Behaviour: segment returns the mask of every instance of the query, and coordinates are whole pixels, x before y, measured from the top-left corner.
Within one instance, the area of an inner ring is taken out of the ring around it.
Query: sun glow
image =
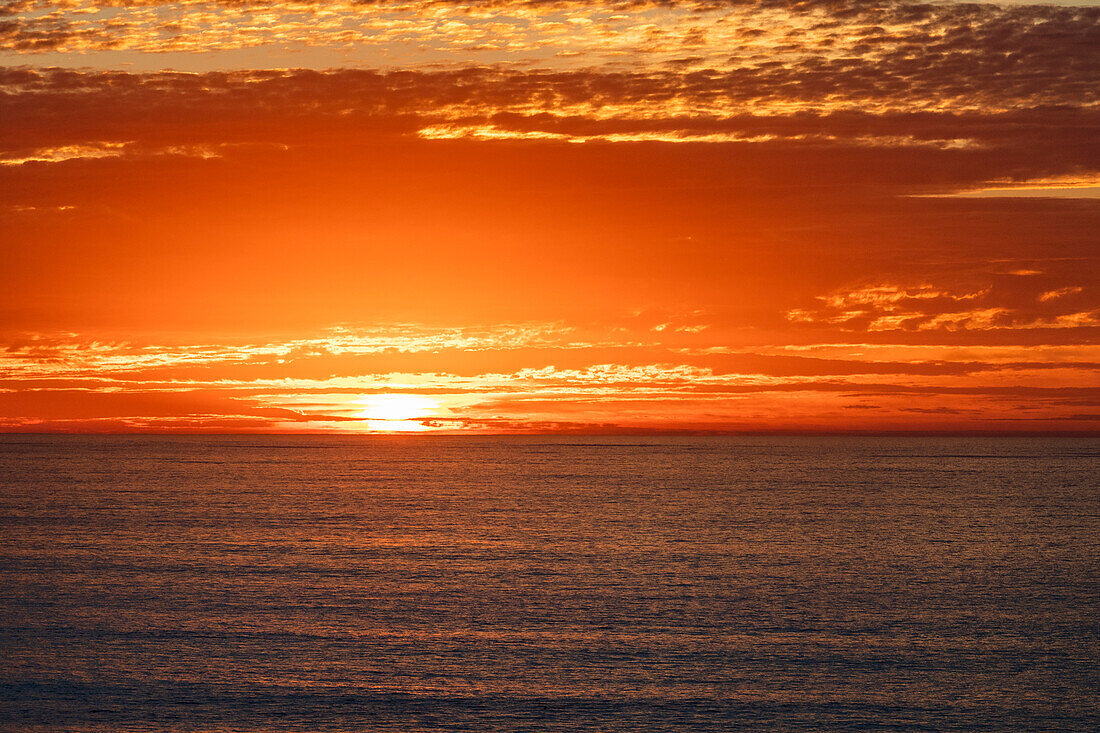
[[[364,408],[358,416],[366,419],[366,426],[373,431],[402,432],[422,431],[430,428],[419,421],[436,415],[440,405],[433,399],[423,395],[392,393],[368,396],[360,401]]]

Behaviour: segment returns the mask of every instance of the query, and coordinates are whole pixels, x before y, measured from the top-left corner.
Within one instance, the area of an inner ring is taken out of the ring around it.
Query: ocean
[[[164,731],[719,731],[742,730],[1025,731],[1100,730],[1100,441],[1087,439],[858,437],[511,437],[5,436],[0,444],[0,731]]]

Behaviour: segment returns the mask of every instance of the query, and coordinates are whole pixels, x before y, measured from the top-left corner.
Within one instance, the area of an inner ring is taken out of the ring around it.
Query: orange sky
[[[112,0],[98,3],[15,0],[0,5],[0,431],[211,432],[882,431],[1097,432],[1100,424],[1100,3],[927,4],[844,0],[726,0],[722,2],[329,2]]]

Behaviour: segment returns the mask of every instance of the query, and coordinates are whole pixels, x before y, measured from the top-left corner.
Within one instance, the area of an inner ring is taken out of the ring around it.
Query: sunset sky
[[[545,1],[316,1],[0,0],[0,432],[458,432],[835,431],[1100,432],[1100,2],[923,3],[856,0]]]

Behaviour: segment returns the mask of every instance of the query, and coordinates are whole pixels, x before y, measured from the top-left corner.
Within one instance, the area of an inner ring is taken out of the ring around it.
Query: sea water
[[[206,437],[6,435],[0,443],[0,731],[359,731],[1094,730],[1100,728],[1100,441],[1072,439],[699,437]]]

